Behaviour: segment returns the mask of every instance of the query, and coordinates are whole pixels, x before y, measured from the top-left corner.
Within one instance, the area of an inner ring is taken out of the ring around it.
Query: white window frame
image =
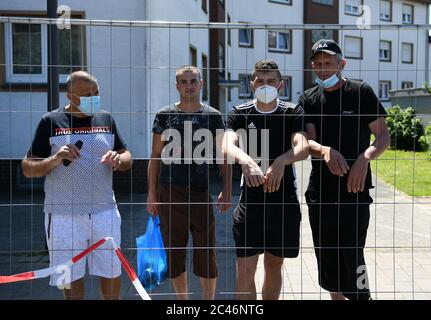
[[[402,23],[405,24],[414,24],[414,5],[403,3],[402,8]],[[411,13],[407,15],[404,10],[405,7],[410,7],[411,9]],[[406,16],[410,16],[410,20],[405,20]]]
[[[381,21],[385,21],[389,22],[392,21],[392,5],[393,5],[392,1],[388,0],[382,0],[380,4],[381,7],[381,3],[385,2],[389,4],[389,17],[383,16],[382,9],[380,6],[380,14],[379,12],[380,19]]]
[[[402,81],[401,85],[401,89],[412,89],[414,87],[414,83],[411,81]]]
[[[269,32],[275,32],[276,34],[276,47],[274,48],[269,46],[269,38],[268,41],[268,50],[271,52],[291,53],[292,53],[292,47],[293,43],[292,34],[292,30],[288,30],[276,31],[278,30],[272,31],[272,30],[268,32],[268,39],[269,37]],[[279,35],[281,34],[286,34],[288,35],[288,39],[287,44],[288,45],[287,49],[280,48],[279,45]]]
[[[362,60],[363,58],[363,39],[362,37],[352,36],[346,35],[344,39],[344,52],[346,53],[345,55],[346,58],[351,59]],[[360,42],[360,48],[359,56],[349,56],[347,53],[348,52],[347,47],[347,39],[349,39],[356,40]]]
[[[283,101],[288,101],[288,102],[292,101],[292,77],[290,76],[283,76],[282,79],[284,82],[284,87],[285,93],[289,94],[287,95],[281,95],[280,93],[279,99]],[[288,84],[290,85],[287,85]]]
[[[239,29],[238,34],[238,43],[240,47],[244,47],[251,48],[253,47],[253,34],[254,30],[250,29]],[[240,37],[241,31],[246,31],[249,35],[249,37],[248,42],[242,42],[241,39],[241,35]]]
[[[48,80],[48,39],[47,32],[48,28],[46,24],[41,24],[41,36],[42,72],[41,74],[17,74],[13,73],[13,50],[12,27],[12,22],[4,23],[5,55],[5,70],[6,68],[5,77],[6,83],[29,84],[47,84]],[[59,74],[59,84],[65,84],[67,80],[68,74]],[[82,53],[84,52],[84,48],[82,48]]]
[[[6,80],[7,83],[47,83],[48,78],[47,67],[48,62],[47,41],[47,25],[41,23],[41,43],[42,67],[41,65],[42,73],[40,74],[15,74],[13,71],[13,50],[12,27],[12,23],[9,22],[5,24],[4,33],[5,31],[5,42]]]
[[[292,0],[268,0],[268,2],[273,3],[275,3],[287,5],[292,5]]]
[[[379,99],[382,101],[388,101],[390,100],[389,93],[390,89],[391,91],[391,81],[380,81],[379,84]],[[385,97],[383,97],[383,91],[384,93],[383,86],[387,86],[387,96]]]
[[[241,93],[240,88],[238,88],[238,98],[241,99],[248,99],[253,98],[253,93],[250,86],[250,82],[252,78],[252,75],[250,74],[239,74],[238,77],[240,84],[242,83],[240,79],[241,77],[245,76],[247,81],[247,85],[245,91],[247,92],[245,93]]]
[[[383,62],[391,62],[392,58],[392,45],[391,41],[385,40],[380,40],[379,47],[379,60]],[[382,42],[390,44],[389,45],[388,54],[388,58],[382,57],[382,50],[381,46]]]
[[[345,2],[345,6],[344,10],[346,15],[361,16],[362,14],[361,10],[362,2],[363,1],[358,1],[361,3],[357,4],[350,3],[349,0],[346,0]],[[354,13],[354,9],[355,7],[357,11],[355,12]]]
[[[401,45],[401,62],[407,64],[413,64],[414,62],[414,45],[413,43],[409,43],[403,42]],[[411,60],[409,61],[404,60],[404,47],[405,45],[409,47],[411,50],[410,54],[411,56]]]

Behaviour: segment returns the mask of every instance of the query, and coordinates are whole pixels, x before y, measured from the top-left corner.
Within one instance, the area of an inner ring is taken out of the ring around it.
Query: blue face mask
[[[100,96],[92,96],[88,97],[79,97],[80,99],[80,104],[78,107],[82,113],[83,113],[88,116],[90,116],[100,111],[101,103]]]
[[[329,78],[325,80],[322,80],[319,78],[317,76],[315,82],[320,86],[326,89],[334,86],[337,85],[340,80],[340,78],[336,75],[338,74],[335,74]]]

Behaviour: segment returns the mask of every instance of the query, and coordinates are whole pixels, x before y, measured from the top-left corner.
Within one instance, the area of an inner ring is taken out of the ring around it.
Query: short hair
[[[85,71],[81,70],[80,71],[76,71],[71,73],[67,78],[66,82],[67,90],[71,90],[71,89],[76,81],[82,81],[90,83],[96,88],[99,89],[98,81],[97,81],[96,77]]]
[[[202,80],[202,78],[201,74],[200,69],[195,66],[191,65],[186,65],[179,67],[176,71],[176,80],[178,83],[178,76],[186,72],[194,72],[196,71],[199,75],[199,79]]]
[[[344,59],[342,55],[342,54],[337,53],[335,56],[338,62],[340,62]]]
[[[263,60],[256,62],[253,73],[252,78],[252,80],[255,80],[257,71],[258,72],[263,72],[265,73],[275,71],[280,81],[282,80],[282,76],[277,63],[275,61],[271,60]]]

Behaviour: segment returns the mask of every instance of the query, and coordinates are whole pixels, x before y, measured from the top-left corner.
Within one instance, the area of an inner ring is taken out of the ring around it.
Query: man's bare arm
[[[264,183],[264,175],[261,169],[251,157],[238,147],[238,143],[239,139],[237,133],[233,131],[229,130],[225,132],[223,139],[222,152],[227,159],[229,163],[233,162],[238,163],[242,165],[242,170],[246,184],[250,187],[258,187]]]
[[[165,143],[166,142],[162,141],[161,134],[153,134],[152,150],[151,157],[148,167],[148,190],[147,207],[147,211],[151,214],[158,214],[158,181],[160,173],[160,164],[162,151]]]

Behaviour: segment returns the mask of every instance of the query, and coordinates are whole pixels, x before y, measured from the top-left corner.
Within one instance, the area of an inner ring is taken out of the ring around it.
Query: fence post
[[[48,112],[59,107],[59,84],[58,61],[58,30],[56,24],[50,23],[52,24],[48,24],[47,33],[48,31],[48,88],[47,92],[48,96]],[[48,18],[55,19],[57,18],[57,14],[58,0],[47,0],[47,8]]]

